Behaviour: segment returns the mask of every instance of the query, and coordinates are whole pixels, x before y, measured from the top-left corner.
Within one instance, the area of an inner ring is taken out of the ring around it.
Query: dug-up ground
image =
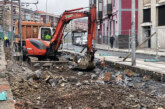
[[[7,69],[6,73],[11,87],[15,102],[16,109],[165,109],[165,96],[156,94],[153,94],[152,85],[149,84],[150,80],[146,79],[148,77],[142,77],[134,72],[132,72],[129,70],[122,71],[119,69],[111,68],[111,66],[105,65],[98,61],[98,67],[93,71],[81,71],[71,70],[69,65],[55,65],[51,70],[47,67],[42,67],[38,69],[34,67],[32,69],[28,64],[24,63],[22,67],[17,61],[17,64],[12,64],[10,59],[9,50],[6,50]],[[138,84],[134,83],[134,78],[140,78]]]

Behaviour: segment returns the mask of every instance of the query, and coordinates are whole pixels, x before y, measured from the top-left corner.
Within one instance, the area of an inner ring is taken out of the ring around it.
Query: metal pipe
[[[136,53],[136,49],[135,36],[135,0],[132,0],[132,66],[135,66],[136,64],[136,54],[135,51]]]
[[[156,59],[160,58],[159,57],[158,54],[159,50],[159,46],[158,37],[158,29],[156,27]]]
[[[129,39],[128,48],[128,52],[130,53],[131,52],[130,47],[131,49],[131,30],[129,28],[129,36],[128,41]]]

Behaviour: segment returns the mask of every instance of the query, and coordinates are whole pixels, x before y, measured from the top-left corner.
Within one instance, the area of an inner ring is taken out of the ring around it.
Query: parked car
[[[81,46],[85,46],[87,43],[87,36],[83,36],[81,39],[80,44]]]

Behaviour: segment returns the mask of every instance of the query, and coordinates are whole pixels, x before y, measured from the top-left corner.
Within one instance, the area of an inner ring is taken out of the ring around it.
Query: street
[[[106,57],[106,53],[108,55],[109,54],[111,56],[122,57],[123,58],[127,56],[129,54],[127,53],[119,52],[111,50],[107,51],[109,50],[102,50],[95,48],[97,49],[96,54],[105,54]],[[76,52],[80,52],[81,51],[83,47],[81,46],[72,45],[71,43],[67,43],[69,44],[65,43],[64,46],[65,49],[71,50]],[[139,59],[155,59],[155,56],[148,55],[142,54],[136,54],[136,58]],[[159,57],[159,61],[161,62],[165,62],[165,57]]]

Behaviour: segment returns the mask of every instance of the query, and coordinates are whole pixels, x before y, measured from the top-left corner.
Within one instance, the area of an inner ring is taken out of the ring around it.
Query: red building
[[[132,16],[131,18],[132,4],[132,0],[101,0],[97,3],[98,7],[98,28],[97,43],[102,44],[109,44],[109,41],[110,37],[114,37],[115,39],[115,47],[118,48],[128,48],[129,36],[129,30],[131,30],[131,24]],[[136,0],[136,31],[138,27],[138,0]],[[137,32],[136,33],[137,35]]]

